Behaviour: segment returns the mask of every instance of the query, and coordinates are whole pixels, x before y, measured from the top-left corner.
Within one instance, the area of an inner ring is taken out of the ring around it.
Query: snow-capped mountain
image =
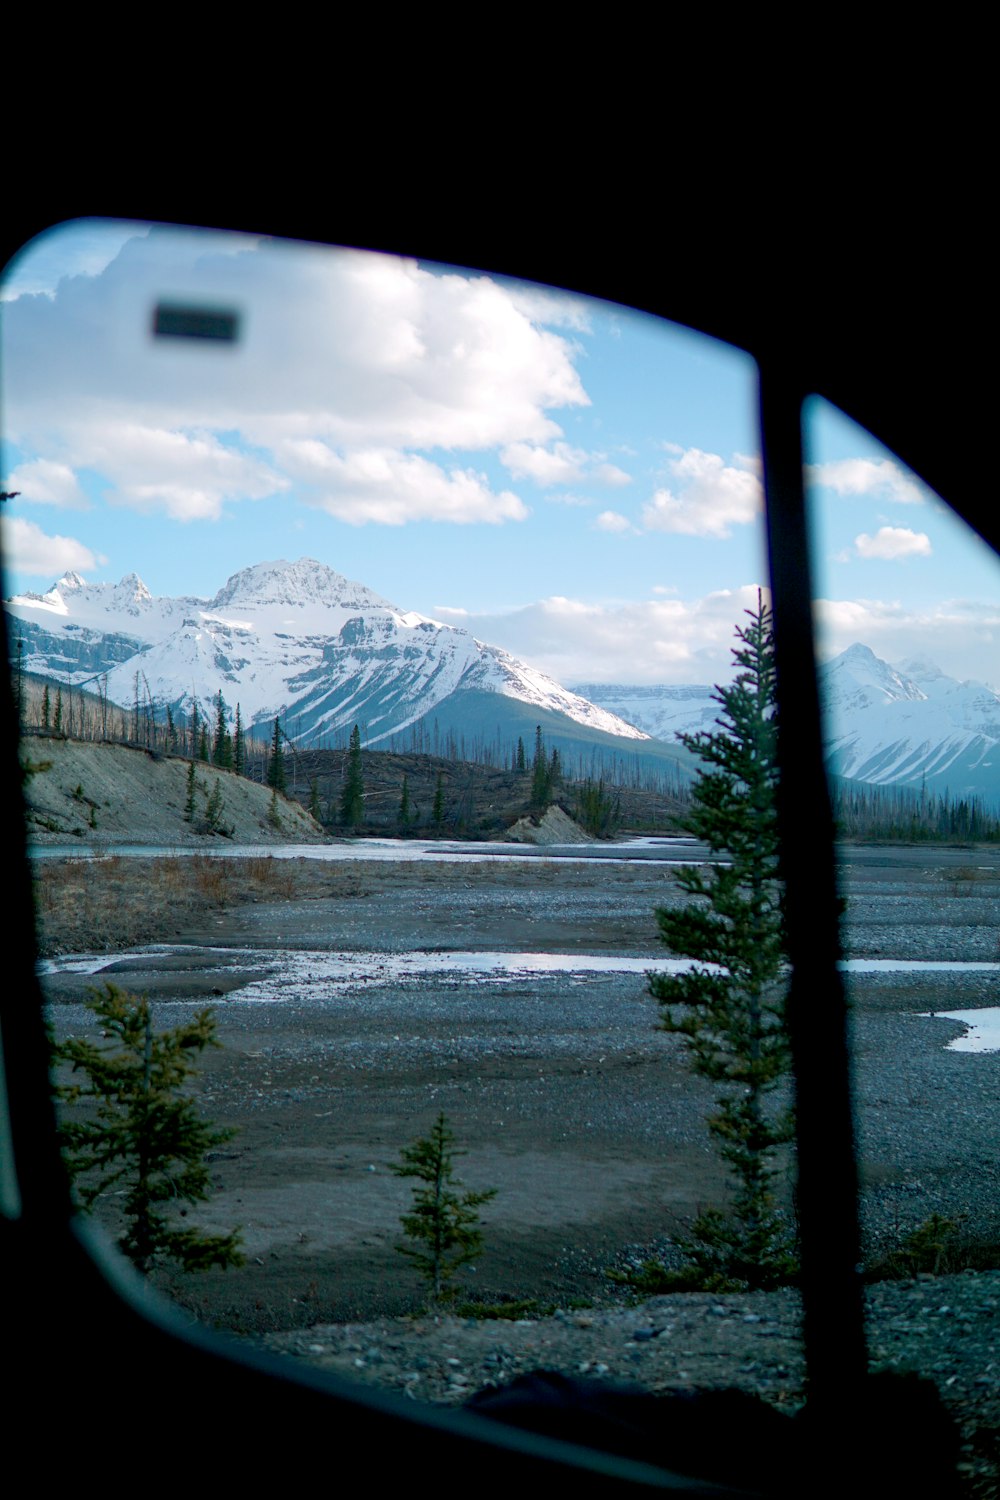
[[[834,774],[880,784],[924,785],[935,795],[947,790],[952,797],[979,795],[994,801],[1000,799],[1000,695],[982,682],[953,680],[928,660],[913,660],[894,667],[877,657],[869,647],[856,643],[820,668],[821,695],[824,708],[828,763]],[[621,715],[658,738],[668,739],[682,732],[712,730],[719,712],[711,687],[654,687],[580,684],[576,690],[609,712]]]
[[[398,608],[373,592],[311,559],[260,564],[233,575],[213,599],[155,599],[135,573],[116,584],[89,585],[70,572],[44,594],[25,594],[7,601],[14,633],[23,641],[23,669],[82,687],[100,681],[110,700],[129,705],[139,695],[184,710],[195,699],[206,716],[220,688],[231,712],[239,701],[244,723],[262,725],[279,714],[296,740],[304,744],[339,738],[357,722],[363,724],[366,743],[376,746],[440,709],[454,721],[455,702],[488,693],[527,707],[536,715],[555,714],[588,731],[632,741],[646,741],[647,734],[464,630]]]
[[[713,730],[721,709],[714,697],[715,688],[709,685],[700,686],[575,684],[573,691],[614,714],[641,728],[651,736],[666,741],[674,740],[678,734]]]
[[[820,677],[827,718],[827,743],[830,768],[842,776],[881,784],[898,783],[927,787],[934,794],[947,788],[953,796],[982,795],[994,799],[1000,796],[1000,695],[984,683],[952,679],[924,659],[892,668],[867,647],[857,643],[821,668]]]

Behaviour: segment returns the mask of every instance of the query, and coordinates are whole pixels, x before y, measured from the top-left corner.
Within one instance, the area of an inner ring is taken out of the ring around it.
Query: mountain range
[[[982,682],[951,679],[927,659],[914,659],[895,667],[878,657],[868,646],[857,642],[819,668],[828,767],[834,774],[848,779],[885,785],[902,785],[956,798],[975,796],[1000,804],[1000,694]],[[713,729],[719,710],[711,686],[654,686],[579,684],[574,691],[659,738]]]
[[[463,629],[406,611],[315,560],[263,563],[234,574],[213,598],[154,598],[134,572],[115,584],[89,584],[69,572],[44,594],[25,594],[6,601],[25,670],[74,686],[100,685],[111,700],[129,706],[138,695],[187,714],[193,701],[208,719],[220,689],[231,713],[238,701],[245,725],[267,732],[276,715],[299,745],[343,745],[356,722],[370,747],[414,744],[494,744],[501,759],[521,737],[530,756],[536,724],[541,724],[548,745],[604,770],[606,754],[687,779],[695,762],[675,736],[713,728],[719,711],[712,686],[577,684],[572,690]],[[1000,695],[982,682],[958,682],[924,659],[892,666],[859,642],[820,668],[829,767],[844,778],[1000,801]]]
[[[193,701],[210,721],[220,689],[231,713],[239,702],[244,724],[268,732],[276,715],[299,745],[343,744],[356,722],[370,748],[411,741],[421,727],[439,743],[496,740],[507,754],[521,737],[530,756],[536,725],[541,723],[547,744],[566,752],[598,749],[616,754],[643,753],[643,760],[691,763],[682,749],[653,743],[645,731],[562,687],[544,674],[461,629],[397,607],[368,588],[311,559],[259,564],[234,574],[213,598],[154,598],[136,573],[115,584],[89,584],[70,571],[44,594],[24,594],[6,601],[14,636],[22,642],[22,668],[63,683],[101,688],[111,701],[129,706],[137,697],[188,714]]]

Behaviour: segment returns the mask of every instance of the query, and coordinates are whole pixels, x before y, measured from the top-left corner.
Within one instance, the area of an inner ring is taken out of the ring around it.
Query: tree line
[[[833,812],[838,835],[845,839],[899,842],[1000,842],[1000,816],[979,797],[952,797],[947,791],[936,795],[923,788],[872,785],[834,779],[831,790]]]

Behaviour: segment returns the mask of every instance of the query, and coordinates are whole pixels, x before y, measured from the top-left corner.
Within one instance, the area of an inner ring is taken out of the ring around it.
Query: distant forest
[[[830,792],[838,837],[848,840],[883,840],[893,842],[1000,842],[1000,818],[995,807],[985,805],[978,797],[953,798],[946,793],[937,795],[910,787],[882,786],[833,778]]]

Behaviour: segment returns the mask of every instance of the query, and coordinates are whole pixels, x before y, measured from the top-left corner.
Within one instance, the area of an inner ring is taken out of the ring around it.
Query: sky
[[[102,583],[136,571],[154,595],[213,596],[237,569],[279,558],[314,557],[406,609],[466,628],[566,683],[711,683],[730,677],[733,628],[765,582],[754,361],[730,346],[614,305],[468,271],[372,254],[206,231],[85,220],[50,231],[20,252],[0,287],[3,422],[1,488],[20,493],[2,506],[5,594],[46,591],[67,569]],[[929,657],[951,675],[999,684],[997,558],[876,440],[817,397],[807,407],[806,448],[822,656],[861,641],[892,662]],[[237,312],[240,336],[231,346],[151,337],[152,311],[159,301]]]

